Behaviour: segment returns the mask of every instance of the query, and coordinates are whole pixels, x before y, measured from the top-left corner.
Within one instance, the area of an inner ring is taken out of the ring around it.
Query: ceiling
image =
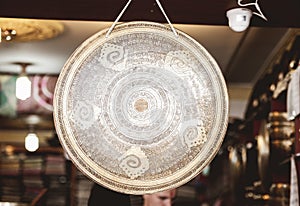
[[[228,84],[231,106],[231,116],[242,117],[251,89],[260,76],[269,68],[272,62],[278,58],[278,53],[286,46],[287,42],[300,26],[300,0],[277,1],[258,1],[268,21],[266,21],[254,15],[251,20],[251,25],[249,29],[242,33],[233,32],[227,25],[226,11],[230,8],[237,6],[236,1],[222,0],[217,1],[205,0],[191,0],[186,2],[177,0],[162,0],[161,2],[169,18],[176,28],[185,32],[194,38],[207,49],[216,60],[220,67]],[[110,27],[117,16],[127,1],[115,0],[56,0],[48,1],[29,0],[25,1],[5,1],[0,4],[0,17],[36,19],[45,21],[49,19],[56,20],[62,23],[64,27],[64,32],[56,37],[49,40],[25,42],[1,42],[0,47],[0,72],[17,73],[21,70],[20,66],[14,64],[14,62],[28,62],[33,63],[27,69],[28,73],[58,74],[73,51],[87,38],[98,31]],[[146,20],[167,23],[155,2],[156,1],[133,1],[122,17],[120,21]],[[254,11],[256,8],[248,7]]]

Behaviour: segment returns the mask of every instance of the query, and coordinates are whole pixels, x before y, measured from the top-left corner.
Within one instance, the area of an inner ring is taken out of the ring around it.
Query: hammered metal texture
[[[75,165],[87,176],[99,184],[119,192],[130,194],[141,194],[157,192],[181,186],[189,181],[198,174],[213,159],[221,145],[227,128],[228,110],[228,98],[226,85],[221,72],[217,64],[210,54],[197,42],[180,30],[177,37],[166,25],[150,22],[130,22],[117,25],[109,37],[105,37],[107,30],[100,31],[82,43],[67,61],[61,72],[56,86],[54,102],[54,114],[55,126],[61,143]]]

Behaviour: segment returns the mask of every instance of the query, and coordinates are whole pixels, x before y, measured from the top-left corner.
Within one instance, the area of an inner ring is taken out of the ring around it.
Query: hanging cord
[[[131,2],[133,0],[129,0],[122,10],[117,17],[114,22],[109,29],[106,35],[106,38],[109,36],[112,31],[119,20],[124,13],[127,8]]]
[[[171,28],[171,29],[175,35],[176,36],[178,36],[178,34],[170,21],[163,8],[159,0],[156,0],[156,2],[160,9],[167,21]]]
[[[253,4],[259,13],[255,12],[252,13],[262,18],[267,21],[268,21],[267,19],[262,12],[258,3],[258,0],[255,0],[255,3],[248,3],[242,4],[242,2],[241,4],[242,0],[238,0],[238,5],[243,7],[248,6],[253,6]]]
[[[129,0],[117,17],[116,19],[111,26],[106,34],[106,39],[109,36],[116,25],[124,13],[125,11],[128,7],[132,0]],[[163,14],[168,23],[171,28],[172,31],[177,38],[178,34],[170,21],[161,4],[159,0],[156,0],[156,2],[158,6]]]

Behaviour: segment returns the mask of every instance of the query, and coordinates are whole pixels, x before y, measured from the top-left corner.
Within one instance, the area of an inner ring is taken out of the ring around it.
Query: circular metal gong
[[[184,33],[179,31],[177,36],[167,27],[162,24],[149,22],[129,22],[117,26],[109,36],[105,37],[107,30],[100,31],[82,43],[67,61],[61,72],[55,89],[54,108],[54,114],[55,126],[61,143],[73,162],[84,174],[97,183],[116,191],[129,194],[142,194],[156,192],[178,187],[186,183],[202,171],[207,164],[213,159],[221,145],[227,128],[228,112],[228,97],[226,85],[221,72],[216,62],[211,56],[200,44]]]

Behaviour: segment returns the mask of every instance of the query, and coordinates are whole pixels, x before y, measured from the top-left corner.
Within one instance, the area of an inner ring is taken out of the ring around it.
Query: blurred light
[[[12,38],[11,36],[6,36],[5,39],[6,41],[10,41]]]
[[[253,108],[254,107],[257,107],[259,103],[260,102],[256,99],[254,99],[252,103]]]
[[[208,176],[210,173],[210,166],[208,165],[203,169],[202,173],[204,176]]]
[[[27,76],[23,74],[22,74],[17,78],[16,83],[16,96],[18,99],[25,100],[31,96],[31,82]]]
[[[271,84],[270,89],[270,91],[274,92],[276,88],[275,84]]]
[[[267,194],[266,194],[262,196],[262,199],[265,200],[269,200],[270,198],[271,197]]]
[[[281,80],[284,78],[284,73],[282,72],[280,72],[278,76],[278,79]]]
[[[34,133],[28,133],[28,134],[25,138],[25,146],[26,150],[30,151],[28,152],[33,152],[37,150],[39,147],[39,141],[38,136]]]
[[[3,29],[0,28],[0,35],[1,33],[0,41],[0,43],[2,39],[6,41],[10,41],[14,39],[15,38],[17,34],[16,30],[12,29],[5,28]]]
[[[253,147],[253,143],[249,142],[246,144],[246,148],[249,149],[251,149]]]
[[[10,145],[6,145],[8,146],[5,146],[5,152],[7,156],[8,154],[8,156],[13,154],[14,150],[14,147]]]

